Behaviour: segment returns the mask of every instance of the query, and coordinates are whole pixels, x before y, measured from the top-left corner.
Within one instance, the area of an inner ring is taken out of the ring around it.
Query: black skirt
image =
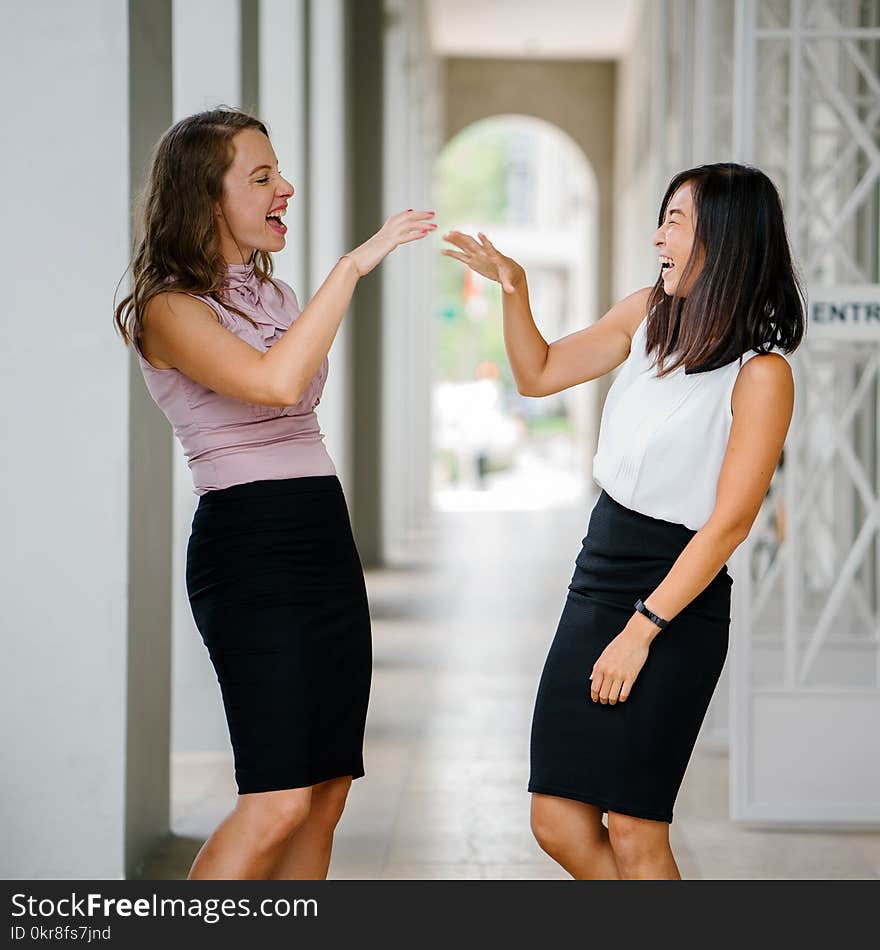
[[[724,566],[708,586],[653,639],[646,661],[626,701],[612,705],[591,701],[589,675],[602,650],[620,633],[632,615],[636,598],[645,598],[658,586],[695,532],[683,526],[649,517],[620,505],[603,491],[594,507],[557,630],[540,681],[532,723],[530,791],[577,800],[636,817],[672,822],[674,803],[705,714],[725,662],[728,645],[731,579]]]
[[[194,620],[214,665],[221,691],[233,753],[239,794],[305,787],[339,776],[363,776],[363,740],[371,679],[372,651],[370,621],[362,568],[354,542],[342,489],[337,476],[311,476],[242,484],[202,494],[194,515],[187,549],[186,584]]]

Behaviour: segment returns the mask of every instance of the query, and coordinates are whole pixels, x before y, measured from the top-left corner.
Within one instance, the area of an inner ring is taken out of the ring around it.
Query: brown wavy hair
[[[114,308],[114,323],[127,346],[139,341],[146,307],[157,293],[173,291],[209,297],[256,325],[252,319],[222,298],[228,266],[223,258],[215,217],[215,205],[223,196],[223,179],[234,159],[233,137],[244,129],[255,129],[268,136],[266,125],[255,117],[239,110],[223,106],[181,119],[165,132],[155,148],[147,184],[142,197],[142,236],[130,266],[133,280],[132,291]],[[280,290],[272,280],[273,265],[270,253],[257,250],[253,258],[256,274]]]
[[[779,195],[772,181],[758,168],[730,163],[717,163],[692,168],[675,175],[668,185],[659,214],[658,227],[663,224],[668,203],[676,191],[687,182],[692,188],[695,219],[694,244],[678,285],[689,281],[702,251],[703,263],[687,296],[665,295],[661,274],[652,290],[647,305],[646,351],[653,356],[660,377],[684,365],[686,373],[705,372],[728,364],[752,349],[764,354],[775,346],[790,354],[801,342],[805,328],[805,297],[802,281],[794,269]]]

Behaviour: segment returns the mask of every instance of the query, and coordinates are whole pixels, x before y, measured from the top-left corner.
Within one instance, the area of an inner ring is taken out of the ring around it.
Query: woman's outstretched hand
[[[356,266],[359,276],[364,276],[371,271],[392,251],[399,245],[421,239],[438,227],[429,220],[435,215],[433,211],[415,211],[410,209],[389,217],[380,230],[365,242],[344,256],[352,260]]]
[[[442,254],[460,261],[479,274],[500,283],[504,292],[512,294],[525,277],[524,269],[514,260],[500,253],[482,232],[478,232],[479,242],[469,235],[453,230],[444,235],[442,239],[457,247],[457,251],[442,249]]]

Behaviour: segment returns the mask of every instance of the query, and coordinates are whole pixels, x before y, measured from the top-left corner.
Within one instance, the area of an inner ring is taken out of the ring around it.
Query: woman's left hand
[[[523,281],[525,276],[524,268],[514,260],[500,253],[483,232],[478,232],[479,242],[469,235],[453,230],[443,235],[443,239],[454,245],[459,250],[442,249],[442,254],[460,261],[476,272],[489,279],[500,283],[504,292],[511,295]]]
[[[628,625],[606,647],[594,665],[590,678],[590,693],[592,700],[611,705],[626,701],[634,683],[648,657],[650,641],[643,633]]]

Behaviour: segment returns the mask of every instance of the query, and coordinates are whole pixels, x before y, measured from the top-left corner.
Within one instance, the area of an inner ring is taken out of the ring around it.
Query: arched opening
[[[504,349],[501,288],[446,256],[438,265],[434,334],[432,504],[439,510],[522,510],[578,505],[585,497],[597,433],[598,407],[592,386],[537,399],[518,394]],[[557,127],[541,119],[519,115],[497,115],[471,124],[452,138],[442,150],[434,167],[438,220],[443,231],[453,228],[472,234],[484,230],[499,249],[526,266],[535,322],[548,343],[596,320],[597,182],[590,164],[577,144]]]

